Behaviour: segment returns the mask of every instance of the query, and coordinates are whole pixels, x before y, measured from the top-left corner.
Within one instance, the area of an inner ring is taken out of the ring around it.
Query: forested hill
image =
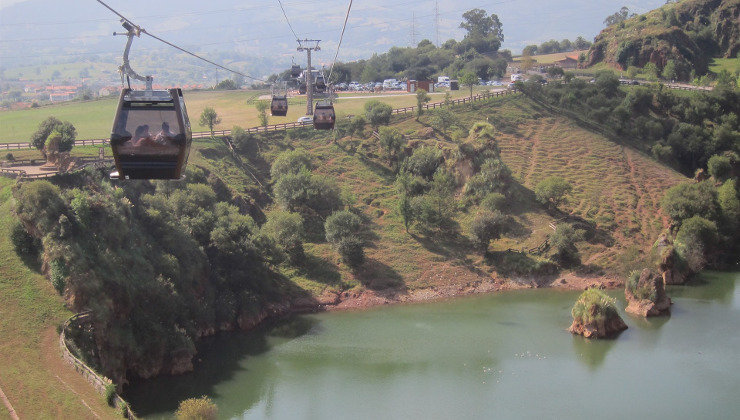
[[[740,0],[686,0],[675,3],[670,3],[644,14],[629,17],[625,8],[621,17],[610,21],[610,25],[597,36],[589,52],[589,65],[605,62],[626,69],[630,66],[642,67],[651,62],[661,71],[668,65],[674,68],[672,78],[683,80],[687,80],[693,75],[702,75],[707,72],[710,60],[715,57],[734,58],[740,49],[740,26],[738,22],[740,14]]]

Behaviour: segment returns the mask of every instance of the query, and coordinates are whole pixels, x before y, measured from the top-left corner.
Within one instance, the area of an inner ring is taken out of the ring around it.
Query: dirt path
[[[89,418],[111,418],[114,411],[103,402],[103,398],[83,376],[76,371],[72,366],[62,359],[59,347],[59,336],[56,332],[55,328],[49,328],[43,333],[42,337],[41,350],[44,364],[48,372],[69,391],[75,394],[79,399],[81,406],[85,407]]]
[[[19,420],[19,418],[12,405],[8,399],[3,391],[1,385],[0,388],[0,398],[8,410],[11,419],[15,420]]]

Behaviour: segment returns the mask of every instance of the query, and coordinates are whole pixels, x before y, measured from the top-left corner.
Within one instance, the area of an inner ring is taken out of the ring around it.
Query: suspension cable
[[[140,32],[145,34],[178,50],[215,66],[232,73],[237,74],[250,79],[266,83],[266,81],[224,66],[207,59],[189,51],[163,39],[155,35],[148,32],[144,29],[140,27],[101,0],[95,0],[125,21],[137,28]]]
[[[300,39],[299,38],[291,25],[284,8],[282,3],[281,0],[277,0],[287,23],[296,40]]]
[[[335,56],[332,62],[327,82],[331,83],[331,77],[333,73],[333,69],[337,59],[342,42],[346,27],[348,19],[352,5],[352,0],[350,0],[344,22],[340,37]]]

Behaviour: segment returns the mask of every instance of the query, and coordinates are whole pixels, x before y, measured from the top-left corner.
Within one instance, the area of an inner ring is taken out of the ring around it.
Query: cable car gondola
[[[273,116],[286,116],[288,111],[288,101],[286,96],[281,96],[273,95],[270,108],[271,114]]]
[[[334,107],[331,101],[321,101],[316,103],[313,118],[313,124],[315,129],[324,130],[330,130],[334,128],[336,117]]]
[[[120,68],[123,84],[123,75],[129,82],[129,87],[122,89],[116,114],[114,118],[110,141],[117,171],[110,174],[111,179],[181,179],[185,169],[192,139],[192,133],[181,89],[157,90],[152,89],[153,78],[149,76],[140,76],[130,67],[128,56],[134,36],[140,36],[142,29],[123,19],[122,24],[127,31],[128,40],[123,55],[123,64]],[[132,90],[130,86],[130,78],[146,82],[146,90]]]
[[[297,78],[301,75],[302,71],[300,65],[295,65],[295,64],[291,66],[290,73],[292,78]]]
[[[128,179],[179,179],[183,176],[192,140],[192,134],[181,89],[157,90],[133,90],[125,87],[121,93],[110,140],[117,171],[111,174],[111,178]]]

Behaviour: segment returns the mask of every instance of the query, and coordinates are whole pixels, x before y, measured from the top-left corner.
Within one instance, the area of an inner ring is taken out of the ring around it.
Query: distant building
[[[49,96],[49,100],[52,102],[58,102],[69,101],[75,98],[76,92],[74,91],[67,91],[65,92],[59,92],[51,93]]]
[[[434,82],[429,80],[407,80],[407,91],[412,93],[417,91],[418,89],[422,89],[428,92],[434,92]]]
[[[577,68],[578,64],[578,56],[567,55],[561,60],[556,61],[555,60],[554,65],[560,67],[564,69],[573,69]]]
[[[99,90],[98,94],[100,97],[104,97],[113,95],[117,95],[119,93],[120,89],[116,87],[106,86],[108,87],[104,87]]]

